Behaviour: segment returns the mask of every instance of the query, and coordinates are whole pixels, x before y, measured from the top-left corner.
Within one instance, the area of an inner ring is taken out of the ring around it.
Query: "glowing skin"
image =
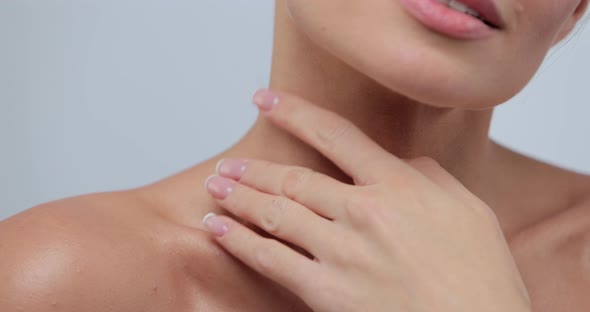
[[[482,40],[460,40],[433,32],[403,10],[398,0],[276,0],[275,33],[270,88],[296,94],[351,121],[388,152],[402,159],[426,156],[435,160],[470,191],[492,208],[498,219],[530,295],[534,311],[590,311],[587,256],[590,177],[544,164],[506,149],[489,140],[487,135],[493,107],[516,94],[530,79],[553,44],[566,36],[581,17],[587,5],[587,0],[498,0],[497,5],[507,24],[505,30]],[[207,212],[225,213],[201,186],[221,158],[261,159],[289,165],[304,166],[343,182],[351,179],[316,151],[261,117],[240,142],[211,159],[156,183],[133,190],[88,195],[40,205],[0,223],[0,311],[295,311],[311,311],[298,298],[240,263],[215,242],[200,221]]]

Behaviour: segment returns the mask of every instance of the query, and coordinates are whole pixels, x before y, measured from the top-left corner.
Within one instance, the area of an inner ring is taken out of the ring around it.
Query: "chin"
[[[495,35],[485,40],[465,42],[447,38],[426,29],[412,21],[408,21],[404,24],[398,21],[397,25],[403,25],[403,31],[395,32],[376,29],[367,29],[368,36],[361,36],[340,42],[319,40],[332,54],[360,72],[392,91],[424,104],[439,107],[470,109],[487,109],[501,104],[517,94],[530,80],[542,62],[545,54],[541,48],[538,53],[529,54],[525,61],[516,54],[508,55],[507,40],[503,35]]]
[[[529,1],[530,5],[537,4],[538,12],[529,9],[526,24],[522,20],[512,19],[514,26],[510,31],[499,30],[483,39],[462,39],[454,38],[432,31],[402,10],[396,0],[365,0],[340,2],[334,0],[312,1],[292,0],[290,4],[290,16],[298,27],[312,42],[342,61],[387,88],[414,100],[430,106],[479,110],[491,108],[505,102],[522,90],[535,74],[565,21],[575,7],[573,1],[567,0],[570,7],[563,6],[557,11],[553,0],[543,0]],[[542,10],[548,10],[553,4],[554,16],[549,16]],[[325,12],[337,12],[330,15]]]
[[[424,104],[437,107],[469,109],[479,110],[492,108],[505,102],[522,90],[531,79],[542,62],[544,54],[539,53],[534,61],[529,59],[527,63],[520,63],[520,66],[513,66],[517,61],[492,48],[502,39],[492,39],[488,42],[473,43],[471,47],[458,47],[456,43],[443,43],[438,37],[431,41],[405,38],[403,45],[393,44],[389,46],[375,45],[372,54],[379,56],[365,61],[362,53],[349,52],[349,64],[392,91]],[[423,37],[430,38],[433,34],[427,34]]]

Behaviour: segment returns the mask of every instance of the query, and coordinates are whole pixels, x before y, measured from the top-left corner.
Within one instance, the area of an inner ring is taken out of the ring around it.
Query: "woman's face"
[[[407,4],[413,2],[427,11],[438,5],[437,0],[279,0],[284,1],[295,24],[315,43],[358,70],[392,90],[424,103],[437,106],[479,109],[497,105],[511,98],[523,88],[533,75],[554,43],[566,36],[583,13],[588,0],[492,0],[505,23],[504,27],[480,38],[464,39],[440,33],[420,22]]]

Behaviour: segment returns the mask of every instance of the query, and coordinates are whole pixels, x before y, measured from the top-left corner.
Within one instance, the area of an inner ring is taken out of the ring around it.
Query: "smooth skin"
[[[424,311],[455,312],[481,311],[532,312],[529,297],[504,236],[492,210],[437,164],[421,159],[405,162],[381,148],[345,119],[293,96],[273,94],[263,90],[256,93],[266,117],[322,153],[354,180],[354,185],[346,184],[303,167],[288,166],[257,160],[225,159],[218,164],[218,174],[207,179],[206,187],[222,207],[273,236],[291,243],[308,253],[301,254],[272,238],[266,238],[228,217],[208,215],[203,220],[218,241],[225,249],[258,272],[281,284],[301,298],[316,312],[395,311],[415,312]]]
[[[273,58],[269,88],[292,94],[339,115],[352,123],[385,151],[405,161],[439,165],[494,212],[530,296],[533,311],[590,311],[590,264],[590,177],[547,164],[504,148],[487,137],[494,106],[515,94],[532,76],[551,46],[567,36],[585,13],[588,0],[498,0],[498,4],[510,26],[487,41],[465,41],[451,39],[428,30],[404,12],[396,0],[276,0]],[[225,250],[200,222],[207,213],[227,214],[264,236],[256,227],[224,210],[202,185],[221,159],[249,159],[307,168],[348,185],[355,181],[321,153],[261,115],[249,132],[236,145],[204,162],[155,183],[130,190],[85,195],[40,205],[0,222],[0,311],[312,311],[303,300],[272,280],[256,272]],[[220,121],[220,132],[223,128],[223,116],[216,116]],[[238,104],[213,103],[230,107]]]

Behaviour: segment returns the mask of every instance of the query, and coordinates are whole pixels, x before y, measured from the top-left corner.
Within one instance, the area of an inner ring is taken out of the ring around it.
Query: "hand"
[[[476,311],[530,311],[529,298],[495,215],[489,207],[466,189],[461,183],[430,158],[402,160],[384,150],[348,121],[292,95],[262,91],[254,97],[265,117],[319,151],[353,179],[355,185],[346,184],[306,168],[287,166],[259,160],[225,159],[218,166],[218,175],[208,178],[207,188],[222,207],[279,239],[308,251],[310,257],[297,252],[280,241],[262,236],[227,216],[207,215],[204,221],[210,228],[220,245],[247,265],[290,290],[317,312],[370,311],[435,311],[439,312]]]

